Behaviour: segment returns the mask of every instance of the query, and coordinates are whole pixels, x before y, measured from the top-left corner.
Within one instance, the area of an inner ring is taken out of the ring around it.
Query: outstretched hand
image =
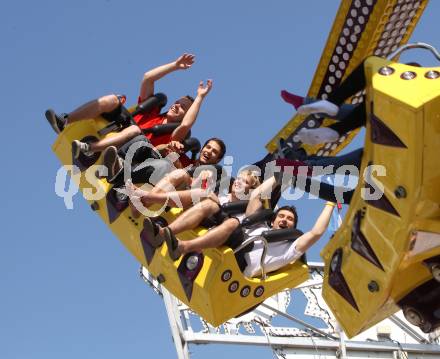
[[[185,53],[179,57],[175,62],[177,69],[187,69],[191,67],[195,60],[195,55]]]
[[[197,91],[197,95],[203,98],[209,93],[212,87],[212,83],[213,83],[211,79],[208,79],[205,86],[203,81],[200,81]]]
[[[179,153],[183,152],[184,148],[184,146],[181,142],[177,141],[171,141],[167,146],[168,150],[171,152],[175,152]]]

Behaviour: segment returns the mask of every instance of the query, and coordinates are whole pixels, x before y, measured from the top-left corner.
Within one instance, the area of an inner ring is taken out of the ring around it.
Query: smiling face
[[[236,196],[239,194],[248,194],[250,189],[251,189],[252,183],[250,176],[242,174],[240,174],[234,181],[232,187],[232,191]]]
[[[291,211],[284,209],[280,209],[282,210],[279,210],[273,222],[272,223],[272,228],[275,229],[293,228],[295,223],[295,216]]]
[[[242,171],[237,177],[234,181],[232,185],[231,191],[235,196],[240,198],[239,194],[240,195],[244,194],[245,195],[249,194],[252,190],[259,186],[260,183],[258,177],[255,175],[250,171]]]
[[[211,140],[201,149],[199,157],[199,162],[203,165],[216,164],[220,161],[222,152],[221,146],[215,141]]]
[[[173,104],[171,106],[167,112],[166,115],[169,122],[178,122],[182,121],[186,113],[189,109],[192,103],[190,99],[186,97],[182,97]]]

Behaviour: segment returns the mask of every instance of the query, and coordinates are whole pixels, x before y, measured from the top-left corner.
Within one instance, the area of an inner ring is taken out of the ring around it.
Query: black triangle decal
[[[386,194],[382,194],[382,196],[378,199],[364,199],[366,203],[376,208],[380,209],[389,213],[397,216],[400,217],[399,213],[397,211],[385,195]],[[374,189],[370,184],[366,183],[365,183],[364,187],[368,189],[375,190]]]
[[[393,131],[381,120],[373,113],[371,113],[370,121],[371,125],[371,141],[374,143],[387,146],[403,148],[408,148]]]
[[[358,211],[355,216],[353,220],[351,242],[351,247],[354,251],[377,267],[384,271],[383,267],[371,246],[366,238],[360,229],[361,221],[361,213],[362,212]]]
[[[329,278],[328,282],[331,287],[339,294],[356,310],[360,312],[356,302],[346,281],[341,271],[342,259],[343,254],[342,248],[338,248],[335,252],[332,257],[331,264],[330,262]]]

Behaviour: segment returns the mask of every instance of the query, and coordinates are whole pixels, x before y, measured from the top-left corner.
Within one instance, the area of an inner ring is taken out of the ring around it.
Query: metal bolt
[[[378,292],[379,290],[379,286],[377,282],[375,281],[370,281],[370,283],[368,285],[368,290],[371,292]]]
[[[379,74],[383,75],[384,76],[388,76],[394,73],[395,71],[392,67],[386,66],[379,68]]]
[[[239,283],[236,281],[235,281],[231,283],[228,288],[231,293],[235,292],[237,291],[239,287]]]
[[[222,281],[226,282],[227,281],[231,279],[232,275],[232,271],[231,270],[227,270],[223,272],[221,277]]]
[[[264,287],[262,286],[260,286],[256,288],[254,292],[254,296],[257,297],[258,297],[262,296],[264,292]]]
[[[406,71],[402,73],[400,77],[405,80],[410,80],[414,79],[417,75],[415,72],[411,71]]]
[[[95,211],[99,210],[99,203],[95,201],[92,203],[91,202],[91,206],[90,204],[92,210]]]
[[[430,70],[425,73],[425,78],[430,79],[435,79],[440,77],[440,72],[434,70]]]
[[[407,193],[405,188],[401,186],[399,186],[395,189],[394,193],[396,197],[397,198],[402,199],[400,198],[405,198],[407,197]]]
[[[307,127],[312,128],[316,126],[316,121],[314,120],[310,120],[308,121],[307,122]]]
[[[185,263],[188,270],[193,271],[197,266],[199,262],[199,259],[197,255],[192,255],[190,256],[189,256]]]
[[[434,279],[438,282],[440,282],[440,263],[435,263],[430,266],[430,269]]]
[[[241,296],[244,297],[248,296],[250,294],[250,290],[251,291],[249,286],[244,286],[246,287],[243,287],[240,293]]]

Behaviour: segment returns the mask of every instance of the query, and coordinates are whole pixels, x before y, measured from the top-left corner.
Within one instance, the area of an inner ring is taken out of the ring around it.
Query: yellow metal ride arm
[[[371,55],[386,57],[402,45],[407,43],[427,4],[428,0],[409,0],[405,1],[397,0],[356,0],[348,1],[342,0],[309,90],[307,96],[324,99],[366,58]],[[295,114],[287,123],[265,146],[270,153],[276,152],[279,138],[298,145],[298,139],[294,136],[303,128],[313,128],[330,124],[334,120],[326,119],[322,120],[312,115],[307,117]],[[310,154],[315,154],[324,156],[335,155],[345,147],[359,131],[356,130],[340,137],[338,141],[317,146],[307,145],[300,145]],[[351,98],[350,103],[356,104],[363,100],[363,93],[359,94]]]
[[[370,57],[365,64],[367,87],[367,115],[366,138],[359,183],[342,226],[321,253],[326,265],[323,297],[350,338],[372,326],[402,308],[407,319],[427,333],[440,326],[440,208],[440,169],[438,158],[440,151],[440,68],[425,68],[404,65],[376,57]]]

